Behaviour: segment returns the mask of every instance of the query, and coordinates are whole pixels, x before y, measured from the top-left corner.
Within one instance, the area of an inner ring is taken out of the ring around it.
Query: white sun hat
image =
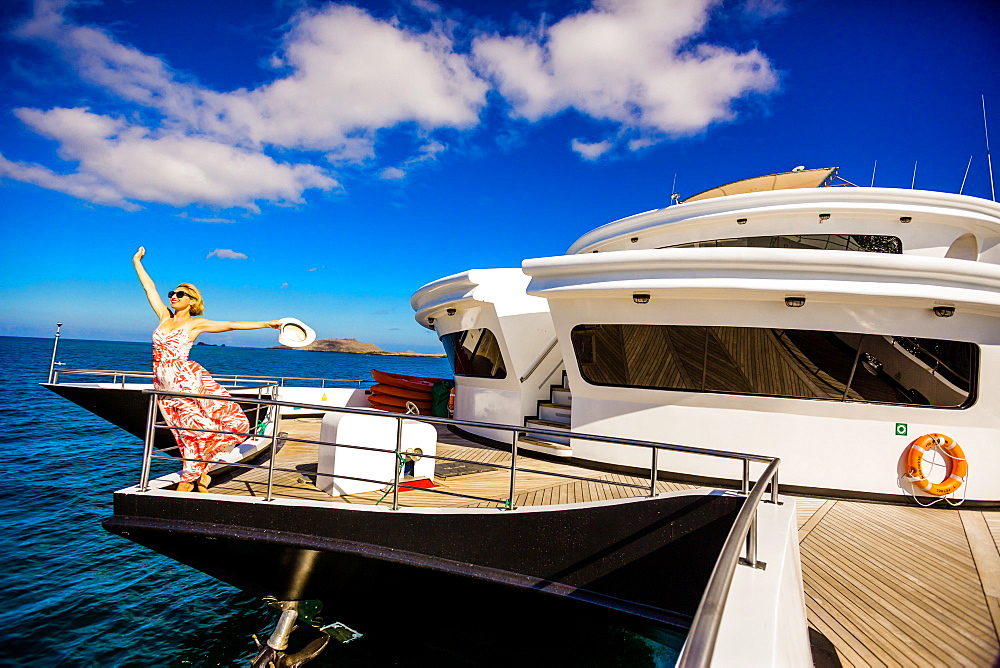
[[[301,347],[311,344],[316,338],[316,334],[311,328],[298,319],[289,317],[278,320],[281,324],[278,338],[278,342],[282,345],[292,347]]]

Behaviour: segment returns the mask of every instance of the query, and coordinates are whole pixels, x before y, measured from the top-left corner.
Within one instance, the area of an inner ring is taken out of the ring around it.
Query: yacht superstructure
[[[563,256],[524,260],[520,282],[511,270],[476,270],[437,281],[417,291],[412,300],[418,322],[436,330],[456,367],[456,417],[598,434],[663,439],[696,447],[772,453],[784,460],[782,485],[803,492],[886,499],[927,496],[906,466],[906,448],[918,436],[940,433],[959,443],[972,472],[955,498],[985,505],[1000,503],[1000,481],[974,473],[1000,467],[1000,323],[1000,207],[995,202],[954,194],[881,188],[815,186],[835,183],[835,168],[761,177],[707,191],[680,204],[614,221],[580,237]],[[621,448],[522,434],[520,446],[556,457],[628,468],[641,464]],[[699,465],[683,457],[666,457],[660,470],[681,480],[722,482],[736,475],[715,462]],[[521,327],[518,313],[509,307],[525,297],[545,299],[549,322],[533,301],[531,327]]]

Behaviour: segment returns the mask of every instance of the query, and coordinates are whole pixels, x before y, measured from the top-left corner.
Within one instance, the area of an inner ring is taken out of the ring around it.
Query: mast
[[[984,125],[984,130],[986,142],[986,148],[991,188],[991,196],[993,201],[996,201],[993,172],[989,145],[987,120],[985,104],[985,96],[981,95],[982,102]]]

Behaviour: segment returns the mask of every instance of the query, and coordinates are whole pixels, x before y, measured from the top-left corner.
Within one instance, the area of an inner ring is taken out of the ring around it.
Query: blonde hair
[[[187,283],[181,283],[176,287],[183,289],[192,298],[192,303],[189,312],[191,316],[198,316],[204,314],[204,302],[201,293],[193,284]]]

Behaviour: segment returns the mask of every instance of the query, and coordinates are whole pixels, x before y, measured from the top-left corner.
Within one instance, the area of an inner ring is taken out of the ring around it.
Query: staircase
[[[524,419],[525,426],[551,430],[566,431],[571,430],[571,417],[572,397],[568,384],[566,372],[562,371],[561,384],[551,386],[549,401],[538,401],[537,416]],[[518,448],[561,457],[572,457],[572,450],[569,437],[555,436],[551,437],[521,433],[518,440]]]

